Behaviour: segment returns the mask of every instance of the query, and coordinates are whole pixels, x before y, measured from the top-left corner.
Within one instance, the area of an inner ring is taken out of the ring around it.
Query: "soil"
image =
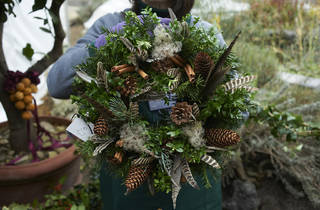
[[[22,152],[17,154],[12,150],[11,150],[8,139],[9,137],[9,131],[7,127],[2,127],[4,128],[0,128],[0,166],[6,165],[8,163],[16,158],[21,157],[21,159],[17,161],[15,165],[19,165],[32,162],[33,158],[32,159],[32,154],[28,152]],[[61,140],[63,140],[67,139],[67,135],[65,132],[66,128],[67,127],[62,125],[56,126],[48,122],[42,121],[44,122],[40,122],[41,126],[51,134],[53,138],[60,142],[61,144]],[[37,151],[37,154],[40,160],[44,160],[45,159],[54,157],[60,153],[66,150],[66,147],[61,147],[53,150],[43,151]],[[52,143],[47,136],[42,136],[43,144],[44,147],[48,147],[52,145]],[[65,142],[68,143],[70,142]]]

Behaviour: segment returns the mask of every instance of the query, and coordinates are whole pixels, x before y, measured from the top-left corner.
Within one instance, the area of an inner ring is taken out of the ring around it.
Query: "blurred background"
[[[240,71],[247,72],[258,76],[257,86],[259,90],[256,96],[256,101],[263,106],[271,106],[278,111],[268,114],[269,119],[268,125],[251,123],[241,129],[242,139],[242,144],[231,156],[231,160],[225,169],[224,186],[224,209],[236,210],[245,209],[291,209],[319,209],[320,203],[320,151],[319,142],[310,137],[300,138],[294,141],[287,141],[280,135],[273,135],[273,129],[286,126],[281,117],[283,112],[289,113],[284,121],[290,121],[290,114],[299,114],[305,122],[313,126],[320,126],[320,2],[315,0],[197,0],[192,13],[217,26],[228,44],[238,31],[242,31],[241,37],[234,49],[234,53],[239,59],[241,64]],[[122,10],[131,6],[128,0],[68,0],[61,11],[64,27],[67,33],[67,38],[65,42],[65,49],[74,45],[77,41],[98,18],[108,13]],[[54,40],[49,36],[34,40],[24,34],[42,34],[31,27],[38,28],[43,23],[38,23],[31,17],[22,33],[15,31],[17,27],[13,27],[4,34],[4,44],[5,52],[11,52],[8,57],[15,58],[11,62],[14,69],[22,69],[31,62],[21,55],[21,49],[29,42],[40,55],[53,44],[47,40]],[[56,100],[47,95],[44,75],[40,93],[37,97],[41,100],[40,113],[44,115],[61,116],[71,118],[76,111],[75,106],[68,100]],[[99,202],[98,188],[98,183],[95,178],[87,178],[84,183],[91,188],[79,188],[86,200],[81,204],[89,209],[93,202]],[[26,3],[15,8],[18,17],[28,16],[28,4]],[[6,28],[22,22],[11,17],[5,26]],[[62,197],[68,202],[74,203],[76,199],[75,195]],[[54,203],[58,200],[55,194],[48,198]],[[18,44],[13,51],[10,44],[14,41]],[[87,172],[93,177],[97,177],[95,172]],[[0,121],[6,120],[3,112]],[[12,36],[17,33],[17,37]]]

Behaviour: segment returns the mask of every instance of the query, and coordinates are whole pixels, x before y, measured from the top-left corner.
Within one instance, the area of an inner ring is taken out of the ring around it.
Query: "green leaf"
[[[32,10],[33,12],[39,10],[43,9],[44,8],[45,8],[47,1],[48,0],[35,0],[34,4],[32,8]]]
[[[34,54],[34,52],[33,48],[32,48],[30,43],[27,43],[26,47],[24,49],[23,47],[22,54],[30,61],[31,61]]]
[[[40,27],[40,30],[45,31],[43,32],[50,33],[51,35],[51,31],[48,29],[44,27]]]

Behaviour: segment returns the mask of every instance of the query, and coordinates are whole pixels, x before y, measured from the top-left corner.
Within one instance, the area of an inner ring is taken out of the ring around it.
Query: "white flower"
[[[154,30],[155,39],[154,40],[154,48],[152,52],[152,58],[161,60],[167,57],[170,57],[177,53],[181,51],[182,45],[182,43],[178,41],[174,41],[170,34],[168,33],[163,25],[159,24]]]
[[[202,124],[200,121],[196,121],[196,122],[183,128],[184,133],[189,137],[188,139],[190,144],[194,147],[197,148],[201,148],[199,147],[205,146],[205,143],[207,141],[203,138],[204,134],[204,127],[203,129]]]

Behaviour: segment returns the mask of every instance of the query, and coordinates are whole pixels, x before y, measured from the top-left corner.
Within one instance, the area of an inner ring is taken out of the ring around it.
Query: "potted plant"
[[[32,9],[34,11],[42,9],[46,10],[51,15],[54,38],[54,45],[51,50],[41,59],[33,65],[28,68],[25,73],[9,71],[4,54],[2,41],[4,25],[8,15],[13,14],[13,9],[16,4],[21,2],[22,0],[15,1],[9,0],[0,3],[0,87],[0,100],[3,106],[9,122],[0,124],[0,129],[7,125],[10,132],[8,141],[12,150],[17,154],[24,151],[32,152],[33,162],[22,165],[15,165],[15,160],[11,161],[10,165],[0,165],[0,206],[13,202],[29,202],[35,199],[39,200],[43,199],[43,195],[48,192],[64,177],[63,190],[73,185],[79,176],[79,160],[78,156],[74,154],[75,148],[72,144],[64,145],[67,149],[56,156],[45,160],[39,160],[37,152],[38,149],[45,149],[49,150],[53,148],[61,147],[61,144],[52,137],[51,134],[40,125],[40,121],[47,121],[54,125],[59,124],[67,125],[70,121],[51,117],[45,117],[39,118],[36,113],[36,105],[34,100],[32,99],[31,92],[36,92],[36,85],[39,81],[38,76],[46,70],[52,63],[56,61],[63,52],[63,41],[65,36],[60,19],[59,11],[64,0],[58,0],[52,1],[51,7],[46,7],[47,0],[35,0]],[[50,147],[45,147],[42,143],[41,139],[44,134],[54,144]],[[49,19],[43,19],[45,24],[48,24]],[[27,56],[32,56],[32,49],[30,54]],[[35,117],[32,119],[32,112]]]

